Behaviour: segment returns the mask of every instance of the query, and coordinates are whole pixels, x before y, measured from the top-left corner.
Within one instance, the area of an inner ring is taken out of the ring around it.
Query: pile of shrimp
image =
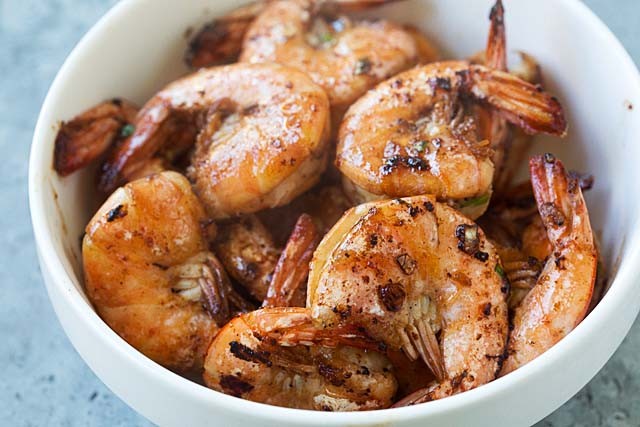
[[[492,8],[487,46],[472,58],[443,61],[431,40],[415,28],[382,19],[370,20],[355,17],[352,12],[390,2],[382,0],[266,0],[243,7],[205,26],[190,43],[185,59],[195,71],[165,86],[141,107],[123,99],[108,100],[62,124],[55,143],[54,164],[61,177],[98,162],[96,186],[104,201],[86,227],[82,248],[86,293],[99,315],[121,337],[153,361],[221,392],[257,402],[294,408],[333,411],[369,410],[418,404],[464,392],[504,376],[541,355],[575,328],[597,301],[603,285],[602,269],[583,194],[594,182],[590,176],[566,170],[561,160],[550,153],[528,159],[529,182],[514,182],[537,133],[565,137],[567,124],[561,103],[544,89],[541,69],[532,56],[522,53],[519,66],[507,69],[504,9],[500,0]]]

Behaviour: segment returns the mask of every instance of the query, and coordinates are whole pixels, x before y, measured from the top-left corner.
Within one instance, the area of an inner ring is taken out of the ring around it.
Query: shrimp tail
[[[164,142],[169,139],[178,140],[177,136],[183,131],[183,121],[173,115],[165,105],[157,104],[145,108],[138,116],[142,118],[137,121],[134,132],[116,148],[102,165],[97,178],[97,188],[104,193],[109,193],[122,184],[129,180],[131,176],[149,160],[154,157],[162,147]],[[188,136],[195,139],[195,133],[191,132]]]
[[[140,173],[154,157],[162,157],[168,165],[200,140],[200,146],[205,145],[202,141],[206,141],[216,131],[220,124],[221,118],[231,107],[228,98],[223,98],[214,102],[206,111],[182,111],[172,108],[161,101],[146,106],[141,112],[133,133],[117,147],[103,164],[98,176],[97,186],[99,190],[108,193]],[[204,127],[200,133],[200,127]]]
[[[319,0],[321,1],[316,0],[315,3],[326,3],[333,4],[337,6],[343,11],[357,11],[369,9],[369,8],[382,6],[388,4],[396,3],[404,0]]]
[[[491,20],[486,50],[486,56],[485,65],[490,68],[502,71],[507,71],[506,46],[506,36],[504,20],[504,8],[501,0],[497,0],[490,13],[490,22]]]
[[[193,38],[190,42],[184,58],[185,63],[192,68],[199,68],[234,62],[240,54],[245,34],[253,21],[268,5],[269,1],[256,1],[236,9],[225,16],[214,20],[206,24]]]
[[[415,391],[404,397],[391,406],[393,408],[411,406],[422,403],[428,402],[433,400],[432,393],[431,393],[436,386],[435,384],[431,385],[431,386],[421,389]]]
[[[292,233],[278,261],[264,302],[263,307],[286,307],[290,305],[296,290],[302,286],[309,272],[309,265],[315,249],[319,242],[319,233],[311,217],[307,214],[302,214],[296,223]]]
[[[125,100],[116,98],[99,104],[67,122],[63,122],[56,137],[54,148],[54,169],[62,176],[66,176],[90,164],[114,146],[116,142],[122,139],[132,126],[137,114],[137,107]]]
[[[546,133],[561,136],[566,134],[567,124],[561,104],[556,98],[543,91],[539,85],[532,85],[506,72],[496,70],[492,70],[482,66],[472,65],[469,70],[469,92],[476,99],[489,105],[500,112],[501,116],[510,122],[522,128],[525,132],[533,134],[538,133]]]
[[[295,309],[284,307],[277,307],[257,311],[246,319],[251,328],[261,337],[270,339],[273,343],[281,346],[290,347],[301,345],[322,345],[328,347],[336,347],[340,345],[347,345],[357,348],[380,352],[386,352],[386,346],[368,336],[361,328],[353,324],[347,324],[325,329],[320,329],[314,326],[309,309]],[[283,317],[284,312],[287,316]]]
[[[577,243],[589,246],[594,246],[593,235],[588,217],[587,207],[583,197],[578,177],[567,173],[561,161],[549,153],[531,158],[529,165],[532,185],[539,211],[549,239],[552,244],[558,244],[562,238],[570,238]]]

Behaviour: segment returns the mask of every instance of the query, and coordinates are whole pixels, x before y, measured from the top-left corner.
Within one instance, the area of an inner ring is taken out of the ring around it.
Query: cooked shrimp
[[[356,325],[364,329],[371,338],[382,341],[390,351],[402,349],[411,360],[420,358],[430,367],[437,379],[420,397],[424,400],[437,399],[476,387],[494,379],[500,368],[508,330],[506,299],[507,288],[497,271],[498,258],[493,247],[478,227],[461,213],[425,195],[408,198],[373,202],[351,209],[324,238],[314,255],[308,286],[308,306],[318,327],[330,328],[343,324]]]
[[[260,301],[264,300],[280,255],[280,250],[275,244],[270,232],[255,215],[247,215],[242,217],[219,223],[218,234],[214,242],[214,249],[230,276],[240,284],[255,300]]]
[[[548,238],[553,250],[548,258],[535,286],[516,309],[508,347],[508,355],[500,375],[505,375],[539,356],[571,331],[585,316],[591,300],[596,272],[596,251],[586,205],[577,179],[569,177],[561,162],[549,154],[532,158],[529,163],[533,188],[541,218],[546,229]]]
[[[455,200],[465,204],[487,204],[494,171],[488,141],[478,141],[473,116],[465,114],[462,99],[471,98],[474,102],[485,104],[500,112],[503,117],[532,133],[543,132],[560,135],[565,132],[566,124],[561,106],[554,98],[531,85],[509,74],[460,61],[450,61],[421,66],[400,74],[380,84],[352,105],[345,117],[340,129],[336,163],[346,178],[366,192],[393,197],[435,193],[439,200]]]
[[[308,310],[303,308],[274,308],[258,310],[235,318],[222,329],[210,346],[205,363],[204,380],[209,387],[222,392],[253,401],[294,408],[330,411],[346,411],[380,409],[390,406],[397,386],[391,371],[391,365],[383,355],[344,345],[356,340],[353,332],[349,331],[341,338],[341,332],[318,330],[313,327]]]
[[[354,206],[348,199],[339,185],[322,183],[294,200],[289,205],[269,210],[261,211],[258,215],[271,232],[277,244],[281,246],[285,244],[296,222],[302,214],[310,215],[320,235],[326,234],[348,209]]]
[[[398,383],[398,390],[395,398],[398,400],[414,392],[425,388],[435,381],[435,377],[428,366],[421,360],[411,360],[401,351],[387,351],[386,354],[394,368],[393,373]]]
[[[510,310],[516,308],[537,282],[545,262],[554,250],[548,239],[546,229],[538,211],[531,183],[527,181],[513,187],[507,192],[502,194],[502,198],[498,202],[493,204],[487,213],[477,220],[496,248],[502,262],[503,271],[511,285],[508,302]],[[569,175],[571,179],[576,179],[582,191],[589,190],[593,184],[593,176],[570,171]]]
[[[246,310],[250,308],[234,292],[224,271],[216,258],[208,251],[206,237],[214,227],[207,218],[187,179],[174,172],[165,172],[129,184],[116,190],[97,212],[87,226],[82,249],[87,294],[102,319],[127,342],[153,360],[173,370],[185,372],[202,368],[207,347],[218,330],[231,316],[236,309]]]
[[[232,11],[225,16],[215,19],[203,27],[190,42],[184,59],[187,65],[194,68],[207,67],[235,61],[241,52],[243,39],[248,28],[258,14],[262,12],[267,5],[269,1],[258,1],[242,6]]]
[[[325,93],[304,74],[292,69],[272,64],[236,64],[202,70],[172,83],[155,95],[143,108],[138,117],[135,132],[119,147],[105,164],[100,187],[104,190],[111,190],[152,157],[164,146],[173,149],[174,136],[196,145],[188,174],[209,215],[216,219],[252,212],[285,204],[314,185],[318,180],[326,165],[329,130],[329,106]]]
[[[98,104],[67,122],[62,122],[55,141],[54,156],[54,167],[58,174],[66,176],[77,170],[87,166],[106,152],[116,141],[125,137],[133,130],[132,124],[136,120],[137,107],[125,100],[117,98]]]
[[[419,51],[412,35],[400,26],[383,20],[369,21],[351,19],[347,16],[323,13],[321,5],[332,5],[342,9],[346,6],[371,6],[389,1],[352,1],[322,2],[310,0],[282,0],[271,2],[249,27],[240,57],[241,62],[275,62],[291,66],[304,71],[328,93],[335,124],[351,103],[377,83],[416,64],[419,58]]]
[[[293,299],[303,290],[302,285],[306,281],[309,270],[309,264],[320,237],[312,218],[307,214],[302,214],[296,223],[289,239],[278,261],[264,302],[262,307],[285,307],[299,304],[303,305],[304,297],[297,301]]]

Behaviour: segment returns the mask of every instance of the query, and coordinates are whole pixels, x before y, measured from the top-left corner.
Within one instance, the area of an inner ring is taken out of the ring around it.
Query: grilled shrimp
[[[397,386],[388,361],[382,354],[361,349],[353,330],[327,331],[314,328],[308,310],[303,308],[272,308],[255,311],[235,318],[222,329],[210,346],[205,362],[204,381],[210,388],[245,399],[285,407],[331,411],[346,411],[380,409],[391,405]],[[365,339],[365,346],[372,344]],[[353,342],[357,347],[347,346]]]
[[[493,380],[500,369],[508,330],[506,299],[508,288],[497,271],[498,258],[493,247],[476,224],[457,211],[426,195],[409,198],[373,202],[352,208],[324,238],[315,253],[308,284],[308,306],[318,327],[331,328],[341,324],[351,324],[363,328],[369,336],[384,343],[390,351],[402,349],[411,360],[420,358],[430,367],[438,380],[420,395],[421,400],[433,400],[470,389]]]
[[[221,326],[238,310],[246,310],[250,308],[233,290],[221,265],[207,247],[207,240],[215,228],[207,218],[187,179],[173,171],[163,173],[132,182],[114,192],[87,225],[82,250],[87,294],[99,314],[108,325],[130,344],[153,360],[173,370],[187,372],[202,368],[207,347]]]
[[[597,258],[595,246],[586,205],[578,181],[567,174],[561,162],[549,154],[530,159],[530,173],[537,205],[553,251],[548,258],[535,286],[515,310],[508,348],[508,355],[500,375],[505,375],[539,356],[565,336],[584,318],[591,300],[596,273]]]
[[[351,104],[375,84],[416,64],[421,51],[416,44],[413,33],[404,30],[401,26],[382,20],[371,21],[353,20],[346,16],[323,12],[321,6],[332,5],[341,8],[348,6],[370,6],[388,1],[338,1],[280,0],[271,2],[249,27],[240,57],[241,62],[275,62],[291,66],[304,71],[328,93],[335,124]]]
[[[261,13],[267,5],[269,1],[258,1],[242,6],[232,11],[225,16],[215,19],[203,27],[190,42],[185,57],[186,64],[193,68],[207,67],[235,61],[241,52],[243,40],[247,30],[257,15]]]
[[[196,143],[188,174],[209,215],[215,220],[285,204],[314,185],[326,166],[329,130],[329,105],[325,93],[304,74],[296,70],[273,64],[236,64],[202,70],[172,83],[151,98],[139,113],[134,133],[123,142],[104,165],[100,188],[108,191],[126,179],[164,147],[174,150],[174,141]]]
[[[230,276],[240,284],[256,301],[263,301],[267,294],[267,291],[272,280],[273,273],[280,255],[280,250],[274,242],[270,232],[256,216],[252,214],[242,217],[220,222],[217,236],[214,242],[214,249]]]
[[[137,113],[137,107],[125,100],[117,98],[98,104],[67,122],[62,123],[55,140],[54,157],[54,169],[62,176],[66,176],[90,164],[101,156],[119,140],[127,136],[132,130],[132,125],[135,121]]]
[[[561,135],[565,132],[566,124],[561,106],[554,98],[535,87],[509,74],[461,61],[449,61],[420,66],[400,74],[380,84],[351,106],[340,128],[336,164],[348,180],[364,194],[371,193],[378,196],[397,197],[421,194],[435,194],[439,200],[455,200],[461,205],[487,205],[494,170],[488,141],[478,139],[473,115],[465,113],[463,99],[470,99],[474,102],[487,105],[499,112],[501,116],[531,133],[540,132]]]
[[[536,284],[546,260],[552,255],[553,248],[547,236],[547,232],[539,213],[532,187],[531,182],[527,181],[512,187],[508,192],[504,193],[497,203],[493,203],[488,212],[477,220],[496,248],[502,262],[503,272],[510,282],[511,288],[508,300],[509,308],[514,310]],[[593,176],[572,171],[569,174],[570,179],[576,179],[583,192],[589,190],[593,184]],[[606,278],[601,260],[598,255],[598,268],[601,273],[597,279],[597,290],[601,291]]]
[[[344,193],[340,185],[325,184],[323,183],[312,189],[285,206],[273,209],[262,211],[257,214],[270,231],[278,245],[284,245],[300,215],[307,214],[311,216],[317,229],[321,235],[326,234],[348,209],[353,206]]]

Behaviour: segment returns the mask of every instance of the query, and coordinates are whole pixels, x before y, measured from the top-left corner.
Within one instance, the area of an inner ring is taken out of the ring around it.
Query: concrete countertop
[[[60,326],[49,302],[38,268],[29,215],[27,192],[28,155],[32,133],[40,106],[55,74],[67,55],[79,39],[117,0],[0,0],[0,151],[4,159],[0,174],[0,192],[2,196],[0,222],[3,244],[0,248],[0,281],[2,288],[0,307],[0,365],[3,369],[0,381],[0,425],[23,426],[55,425],[60,426],[90,426],[151,425],[146,420],[128,407],[105,387],[83,362],[71,345]],[[571,400],[539,424],[543,426],[640,426],[640,324],[636,323],[623,344],[599,374]],[[587,4],[597,13],[621,40],[636,62],[640,64],[640,3],[636,0],[585,0]]]

